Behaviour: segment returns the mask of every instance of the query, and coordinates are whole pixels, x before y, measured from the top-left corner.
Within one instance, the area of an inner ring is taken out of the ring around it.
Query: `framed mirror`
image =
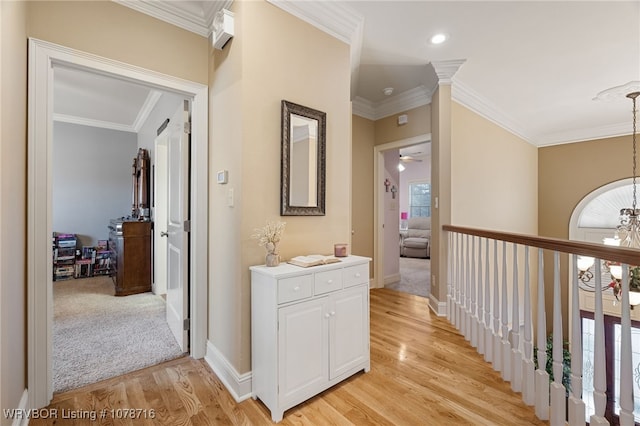
[[[281,178],[281,215],[288,216],[325,215],[325,197],[326,131],[326,113],[283,100],[281,104],[282,118],[281,129],[282,133]]]

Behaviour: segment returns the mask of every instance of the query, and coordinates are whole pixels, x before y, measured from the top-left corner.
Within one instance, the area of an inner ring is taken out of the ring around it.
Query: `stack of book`
[[[58,233],[54,233],[54,258],[53,281],[68,279],[73,277],[75,272],[76,247],[77,239],[75,234]]]

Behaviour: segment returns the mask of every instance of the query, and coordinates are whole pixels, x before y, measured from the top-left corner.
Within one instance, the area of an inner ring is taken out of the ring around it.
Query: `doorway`
[[[35,408],[46,406],[53,396],[51,363],[52,351],[52,276],[51,253],[52,218],[51,195],[52,191],[51,168],[53,69],[61,64],[134,82],[161,90],[179,94],[192,101],[192,135],[193,147],[190,154],[192,193],[190,200],[191,219],[190,228],[192,235],[189,244],[192,255],[189,262],[189,282],[193,284],[190,296],[190,354],[195,358],[203,358],[206,349],[207,261],[206,253],[208,236],[207,213],[208,209],[207,174],[208,147],[207,140],[207,86],[143,69],[35,39],[29,39],[28,181],[28,217],[27,242],[29,263],[27,273],[28,376],[29,406]]]
[[[401,172],[396,167],[404,162],[399,161],[400,151],[410,147],[430,145],[431,135],[425,134],[419,136],[376,146],[374,150],[374,252],[377,260],[374,275],[373,286],[378,288],[387,287],[395,288],[403,291],[398,284],[402,283],[400,248],[400,242],[403,237],[400,227],[401,217],[400,197],[403,190],[402,186],[409,186],[406,178],[401,185]],[[431,273],[421,264],[407,272],[412,273],[411,281],[428,283]],[[404,265],[411,263],[410,259],[408,262],[402,262],[403,266],[417,266],[415,265]],[[430,182],[430,166],[427,178]],[[385,182],[384,186],[378,182]],[[431,262],[426,258],[424,262]],[[409,210],[406,205],[404,209]],[[426,159],[422,161],[431,161]]]

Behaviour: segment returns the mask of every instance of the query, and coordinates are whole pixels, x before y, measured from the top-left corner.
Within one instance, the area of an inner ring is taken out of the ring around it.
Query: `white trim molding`
[[[28,349],[27,362],[29,398],[29,408],[38,408],[48,405],[53,395],[52,382],[52,332],[53,310],[51,247],[52,223],[52,177],[53,69],[54,65],[61,64],[145,84],[154,88],[181,94],[192,101],[191,200],[190,280],[191,356],[199,359],[205,356],[207,339],[208,231],[208,87],[204,85],[40,40],[29,38],[28,133],[27,176],[28,180],[27,235],[27,342]]]
[[[221,10],[229,8],[233,0],[223,0],[192,2],[184,2],[153,0],[111,0],[117,3],[176,26],[199,35],[206,37],[210,36],[213,30],[213,21],[216,13]]]
[[[432,92],[428,90],[425,86],[419,86],[378,102],[373,102],[357,96],[353,101],[352,110],[353,114],[372,120],[377,120],[416,108],[421,106],[430,104],[432,100]]]
[[[433,61],[429,64],[431,64],[438,77],[438,84],[451,84],[454,76],[458,70],[466,61],[466,59],[459,59],[457,60],[453,60]]]
[[[429,307],[438,317],[442,317],[446,316],[447,312],[447,302],[441,302],[437,300],[433,294],[429,294]]]
[[[391,284],[399,282],[401,279],[401,275],[398,271],[398,273],[392,274],[384,277],[384,284],[385,286]]]
[[[252,372],[240,374],[227,359],[215,346],[211,341],[208,341],[205,359],[208,364],[233,397],[238,403],[250,398],[252,391]]]

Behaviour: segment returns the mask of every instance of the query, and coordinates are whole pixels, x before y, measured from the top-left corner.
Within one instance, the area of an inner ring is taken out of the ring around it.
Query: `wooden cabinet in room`
[[[152,285],[151,267],[152,263],[152,248],[151,244],[152,222],[146,221],[115,219],[110,221],[109,230],[109,249],[111,253],[111,273],[114,283],[116,296],[123,296],[151,291]]]
[[[369,342],[369,258],[350,256],[337,263],[306,268],[285,264],[275,267],[257,266],[251,267],[252,303],[252,395],[254,399],[258,398],[268,407],[275,422],[282,420],[284,411],[327,389],[359,371],[370,371]]]

